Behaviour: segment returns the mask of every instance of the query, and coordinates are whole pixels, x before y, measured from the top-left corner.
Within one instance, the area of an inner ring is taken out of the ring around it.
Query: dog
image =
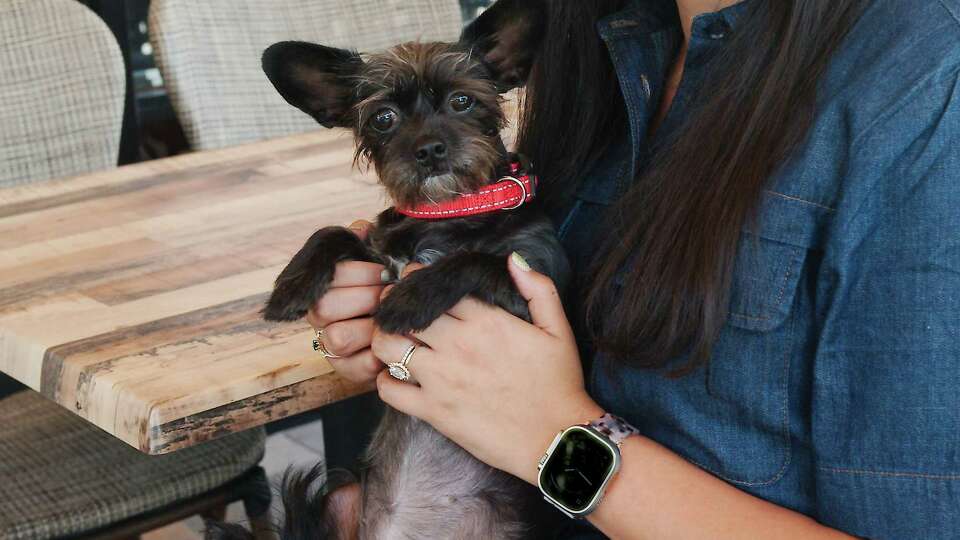
[[[551,223],[532,198],[536,183],[528,164],[507,152],[500,134],[505,122],[501,94],[524,83],[537,51],[545,7],[535,0],[501,0],[465,29],[457,43],[405,43],[381,53],[362,56],[355,52],[302,42],[283,42],[270,46],[263,55],[263,69],[281,96],[328,128],[351,128],[356,138],[356,159],[372,163],[383,187],[396,206],[381,212],[365,241],[344,227],[328,227],[315,232],[280,274],[263,313],[271,321],[297,321],[324,295],[333,279],[336,263],[349,260],[383,263],[395,284],[374,314],[375,323],[384,331],[403,335],[423,329],[468,295],[530,321],[529,311],[508,273],[507,257],[516,250],[534,269],[551,277],[561,291],[569,278],[569,265]],[[530,537],[530,504],[542,502],[534,488],[480,462],[424,422],[388,408],[364,456],[360,482],[348,477],[328,480],[326,489],[317,489],[325,470],[319,465],[310,471],[287,473],[283,495],[286,517],[281,536],[285,539],[371,539],[404,538],[513,539]],[[244,538],[250,535],[237,526],[213,526],[210,538]],[[491,202],[492,192],[502,188],[521,193],[515,200]],[[426,267],[400,280],[404,267],[413,261]],[[492,212],[480,207],[492,204],[501,205]],[[436,219],[446,212],[454,217]]]

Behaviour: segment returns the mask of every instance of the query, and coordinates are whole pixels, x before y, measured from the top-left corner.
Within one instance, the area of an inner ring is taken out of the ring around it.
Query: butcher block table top
[[[341,380],[322,356],[311,349],[312,332],[305,323],[267,324],[258,314],[279,271],[315,229],[371,216],[387,205],[371,175],[352,171],[352,138],[342,133],[322,131],[250,145],[159,160],[80,177],[0,190],[0,370],[145,453],[162,454],[317,407],[370,389]]]

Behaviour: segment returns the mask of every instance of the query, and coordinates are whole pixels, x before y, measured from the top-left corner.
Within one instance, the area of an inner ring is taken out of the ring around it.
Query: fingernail
[[[383,269],[380,274],[380,278],[383,283],[387,283],[391,281],[391,272],[387,269]]]
[[[522,271],[527,272],[531,270],[530,266],[524,258],[517,252],[512,252],[510,257],[511,261],[516,267]]]

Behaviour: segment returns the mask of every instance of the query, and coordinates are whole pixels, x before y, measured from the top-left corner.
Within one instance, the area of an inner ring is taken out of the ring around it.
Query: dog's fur
[[[283,42],[270,47],[263,56],[264,70],[283,97],[327,127],[351,128],[357,140],[357,158],[372,162],[388,195],[400,206],[443,201],[475,190],[507,173],[510,160],[499,134],[505,122],[499,94],[524,82],[538,43],[543,6],[533,0],[501,0],[468,28],[458,43],[407,43],[365,58],[353,52],[300,42]],[[423,329],[467,295],[497,306],[530,321],[526,302],[518,293],[507,270],[507,258],[514,250],[563,288],[568,276],[568,264],[550,222],[532,205],[520,209],[438,221],[411,219],[391,209],[382,212],[365,242],[342,226],[317,230],[281,273],[264,311],[265,319],[280,321],[298,320],[328,290],[337,263],[352,259],[386,264],[397,284],[375,312],[375,324],[387,332],[402,334]],[[322,495],[314,487],[323,469],[286,478],[286,520],[282,535],[284,539],[329,538],[347,539],[416,538],[511,539],[527,535],[529,502],[539,499],[531,487],[478,461],[422,421],[388,409],[366,453],[360,486],[349,482]],[[411,260],[429,265],[399,281],[400,272]],[[465,93],[473,105],[458,113],[450,97]],[[212,530],[222,538],[242,537],[239,529],[223,526]],[[396,121],[389,130],[374,129],[385,113]]]

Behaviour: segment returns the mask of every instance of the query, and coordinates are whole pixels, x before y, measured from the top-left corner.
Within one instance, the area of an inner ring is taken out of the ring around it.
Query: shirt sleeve
[[[868,538],[943,538],[960,531],[960,72],[937,72],[878,115],[871,126],[853,139],[846,176],[829,243],[819,268],[816,295],[820,330],[813,372],[811,427],[815,458],[818,517],[826,524]]]

